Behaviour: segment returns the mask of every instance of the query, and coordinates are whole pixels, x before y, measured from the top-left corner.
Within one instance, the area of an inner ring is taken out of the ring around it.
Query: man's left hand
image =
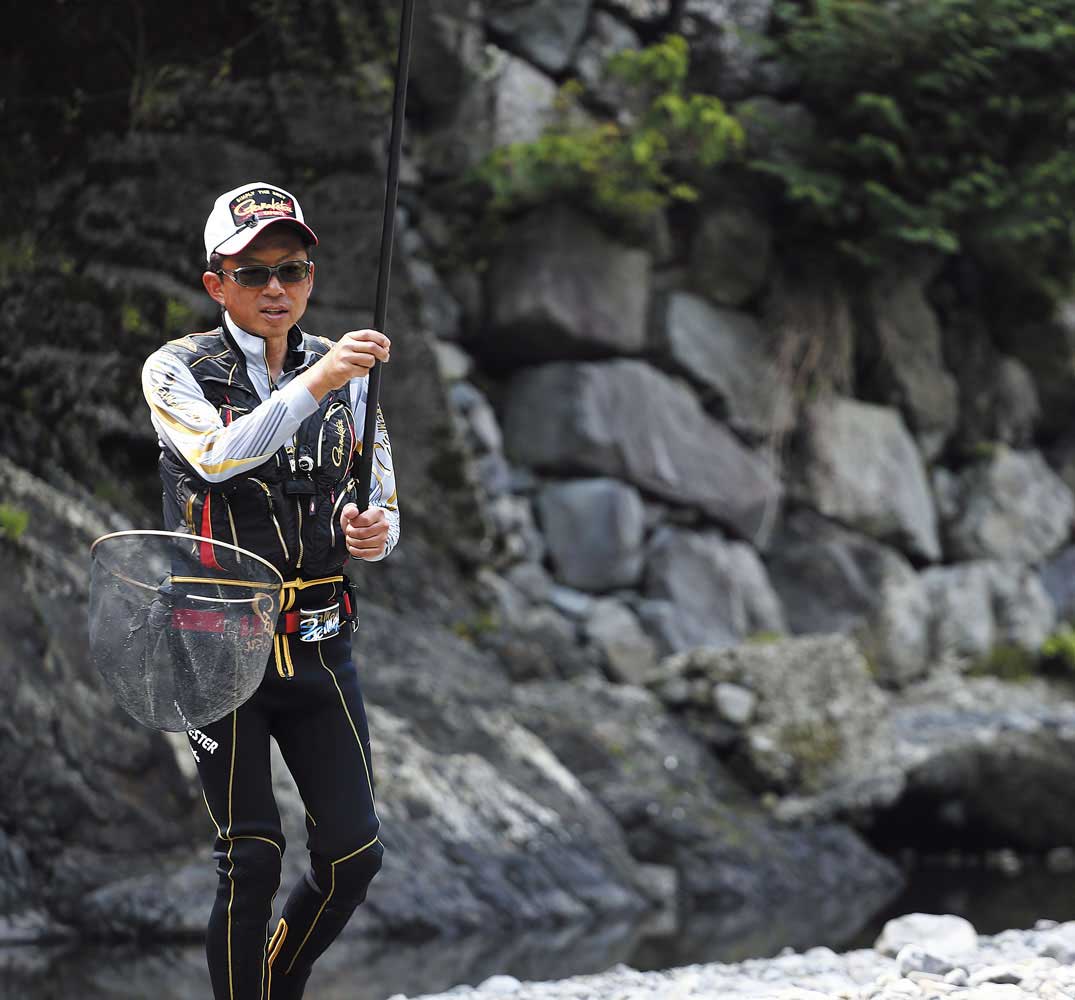
[[[356,504],[350,502],[342,509],[340,521],[341,527],[345,535],[347,550],[352,557],[369,560],[378,558],[384,553],[389,533],[389,523],[383,508],[371,505],[365,512],[359,512]]]

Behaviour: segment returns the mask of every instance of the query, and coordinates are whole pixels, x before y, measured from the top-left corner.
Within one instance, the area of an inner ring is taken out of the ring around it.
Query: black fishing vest
[[[201,478],[188,463],[167,446],[162,449],[159,466],[163,489],[164,520],[167,528],[222,541],[250,550],[272,563],[286,580],[297,578],[311,579],[339,574],[347,555],[338,517],[344,505],[357,497],[351,465],[358,441],[347,385],[326,395],[315,413],[304,419],[295,436],[260,466],[247,468],[223,482],[211,483]],[[163,346],[190,370],[208,401],[218,409],[225,426],[253,409],[262,402],[247,374],[245,356],[226,329],[220,328],[209,333],[186,337]],[[331,343],[305,334],[294,326],[289,333],[285,369],[305,370],[328,352]],[[202,545],[202,561],[213,569],[214,547]]]

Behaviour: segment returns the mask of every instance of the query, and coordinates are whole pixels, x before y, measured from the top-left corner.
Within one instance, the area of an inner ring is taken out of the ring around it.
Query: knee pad
[[[233,884],[244,899],[256,898],[270,901],[280,885],[282,862],[282,850],[274,842],[250,837],[238,837],[227,843],[225,851],[217,853],[219,874],[222,884]]]
[[[364,850],[339,860],[327,867],[331,870],[324,872],[325,865],[314,865],[315,877],[319,887],[325,887],[329,882],[334,886],[333,895],[334,899],[341,902],[346,901],[357,905],[365,899],[368,886],[381,868],[383,853],[382,844],[378,840]]]

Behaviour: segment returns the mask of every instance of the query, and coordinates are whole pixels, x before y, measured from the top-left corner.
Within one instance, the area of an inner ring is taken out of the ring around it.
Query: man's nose
[[[278,294],[285,293],[283,286],[279,279],[278,275],[274,273],[270,275],[270,279],[264,288],[272,294]]]

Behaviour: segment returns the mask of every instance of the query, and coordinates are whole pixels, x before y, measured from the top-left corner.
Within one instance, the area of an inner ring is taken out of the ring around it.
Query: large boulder
[[[944,490],[945,501],[942,509],[947,550],[953,557],[961,559],[994,559],[1038,562],[1057,550],[1069,537],[1075,512],[1075,497],[1070,489],[1050,468],[1038,451],[1021,452],[998,446],[990,456],[964,469]]]
[[[409,79],[409,96],[413,95],[416,106],[441,114],[452,111],[462,99],[466,89],[474,83],[475,68],[480,64],[483,41],[480,0],[432,0],[423,8],[423,16],[416,20],[412,40],[412,56]]]
[[[554,474],[570,472],[617,477],[678,505],[698,509],[764,550],[782,499],[782,486],[766,460],[742,446],[725,427],[706,415],[696,397],[680,383],[641,361],[621,360],[601,363],[554,363],[526,370],[516,375],[507,387],[503,425],[506,452],[512,461]]]
[[[794,411],[790,388],[773,358],[767,353],[767,337],[757,320],[748,313],[713,305],[699,297],[685,292],[673,292],[667,298],[658,328],[657,345],[662,357],[702,388],[703,399],[709,399],[729,425],[739,433],[752,438],[779,436],[791,429]]]
[[[803,634],[838,632],[856,636],[876,669],[878,678],[897,687],[925,673],[929,666],[929,604],[921,579],[900,553],[872,539],[850,532],[804,509],[790,515],[775,540],[768,564],[770,579],[781,599],[791,631]]]
[[[651,678],[657,666],[657,647],[655,642],[642,628],[636,615],[624,604],[613,598],[603,598],[595,601],[583,624],[583,632],[589,642],[603,653],[606,673],[611,679],[621,683],[641,685]]]
[[[959,414],[956,380],[945,370],[941,347],[941,329],[936,315],[927,301],[922,281],[915,274],[893,279],[879,279],[870,286],[857,305],[858,330],[857,359],[860,392],[873,401],[898,408],[927,458],[936,458],[957,425]]]
[[[518,685],[513,693],[517,717],[546,743],[627,831],[632,854],[638,861],[676,867],[684,905],[702,911],[714,922],[707,933],[729,944],[749,940],[758,948],[757,936],[765,925],[783,925],[791,908],[802,907],[813,911],[816,922],[841,921],[858,893],[875,900],[893,890],[892,868],[846,828],[827,826],[794,830],[775,824],[738,782],[648,691],[585,677],[571,686],[542,684]]]
[[[1017,325],[1006,326],[995,331],[1001,348],[1021,361],[1028,368],[1036,386],[1041,405],[1041,422],[1044,429],[1051,433],[1063,432],[1070,426],[1075,413],[1075,322],[1075,298],[1063,304],[1050,321],[1021,326]]]
[[[555,577],[568,586],[597,592],[632,586],[639,582],[643,566],[644,505],[636,488],[613,479],[600,478],[560,482],[545,486],[537,496],[536,503]]]
[[[486,21],[496,34],[504,39],[504,44],[547,72],[558,74],[570,65],[576,48],[584,35],[592,0],[539,0],[522,4],[516,0],[491,0],[487,8]]]
[[[742,306],[757,295],[766,281],[772,255],[772,231],[768,222],[744,203],[729,203],[708,210],[698,222],[690,245],[689,278],[692,289],[716,303],[736,307]]]
[[[933,561],[941,556],[936,513],[922,459],[897,410],[839,397],[809,405],[804,414],[795,473],[790,490],[793,496],[824,515],[878,539],[891,542],[916,558]]]
[[[935,661],[950,656],[966,659],[984,658],[997,646],[1013,646],[1036,655],[1055,625],[1056,613],[1054,603],[1038,575],[1023,564],[976,561],[949,566],[928,568],[922,575],[930,609],[931,657]]]
[[[489,306],[488,325],[473,347],[493,362],[504,364],[640,353],[644,345],[649,292],[649,256],[645,251],[615,243],[586,218],[563,206],[532,214],[511,230],[492,262],[487,279]]]
[[[876,685],[868,663],[852,641],[844,637],[825,636],[746,644],[723,651],[700,649],[669,658],[661,665],[665,677],[654,684],[659,693],[668,687],[669,678],[680,677],[689,680],[693,697],[687,714],[695,716],[710,714],[720,706],[723,686],[733,685],[751,692],[756,698],[749,716],[738,727],[738,738],[732,747],[733,758],[755,783],[775,793],[818,795],[835,788],[859,787],[862,807],[888,805],[903,788],[898,775],[884,759],[890,697]]]
[[[667,645],[675,650],[699,646],[726,648],[756,633],[784,633],[786,625],[780,601],[769,582],[765,569],[753,548],[741,542],[729,542],[717,532],[699,532],[664,526],[655,535],[647,551],[645,591],[647,597],[668,602],[675,607],[680,629],[678,636],[663,636]]]

